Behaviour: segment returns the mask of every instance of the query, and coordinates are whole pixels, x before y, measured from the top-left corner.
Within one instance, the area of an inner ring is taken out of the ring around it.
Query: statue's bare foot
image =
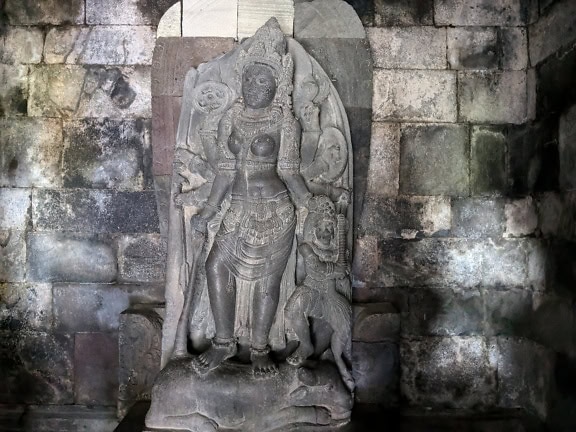
[[[199,373],[206,373],[216,368],[226,360],[234,356],[237,350],[235,341],[224,343],[213,342],[211,347],[205,352],[195,358],[194,363]]]
[[[277,375],[279,371],[277,366],[272,360],[269,355],[269,349],[257,349],[251,348],[251,357],[250,357],[253,369],[253,373],[256,378],[266,378],[271,377]]]
[[[297,349],[289,356],[287,357],[286,362],[294,366],[298,366],[302,365],[307,358],[312,355],[314,350],[311,344],[306,344],[301,342]]]

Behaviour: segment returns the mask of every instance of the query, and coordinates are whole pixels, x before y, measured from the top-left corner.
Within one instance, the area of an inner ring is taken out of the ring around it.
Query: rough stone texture
[[[532,235],[538,226],[538,216],[536,212],[535,202],[532,197],[527,197],[522,199],[511,200],[505,204],[505,208],[506,226],[504,236],[507,237],[517,237]]]
[[[400,334],[400,315],[397,309],[390,303],[373,303],[371,304],[365,304],[355,305],[353,309],[354,318],[353,333],[352,337],[354,341],[371,343],[376,342],[397,342]]]
[[[64,123],[63,183],[65,187],[109,188],[131,190],[139,190],[152,187],[150,136],[150,120],[126,120],[122,121],[110,119],[88,119]]]
[[[165,176],[154,176],[154,184],[157,206],[157,210],[159,222],[159,228],[161,236],[164,240],[167,240],[168,234],[169,209],[170,207],[171,187],[172,177],[167,175]]]
[[[406,0],[402,1],[392,0],[375,0],[375,21],[376,25],[385,27],[392,26],[432,25],[434,24],[433,19],[434,9],[433,0]]]
[[[67,191],[45,190],[34,190],[32,201],[34,226],[40,230],[53,230],[100,233],[130,233],[134,232],[143,233],[158,232],[158,219],[156,211],[154,192],[123,192],[103,190],[77,190]]]
[[[295,5],[294,18],[294,37],[297,38],[364,38],[366,34],[360,19],[351,6],[342,0],[335,1],[331,0],[315,0],[311,2],[302,2]],[[251,33],[245,32],[241,33],[242,27],[241,23],[242,19],[239,11],[239,37],[252,35],[258,27],[253,27]],[[239,0],[240,11],[243,3],[247,0]],[[284,33],[289,33],[283,27]]]
[[[506,191],[507,184],[506,169],[506,146],[507,142],[506,137],[502,128],[489,126],[473,126],[471,132],[470,179],[471,191],[472,195],[488,195],[496,193],[502,193]]]
[[[456,109],[456,77],[454,73],[449,71],[399,70],[374,70],[374,81],[373,114],[374,120],[403,121],[424,121],[455,122],[457,114]]]
[[[461,26],[520,26],[528,24],[532,22],[537,18],[538,10],[538,4],[537,0],[439,0],[435,2],[435,11],[434,16],[436,25],[442,26],[446,25]]]
[[[382,405],[388,407],[392,407],[398,404],[398,396],[399,374],[400,359],[398,349],[398,345],[394,343],[373,343],[353,342],[352,351],[352,368],[356,386],[355,391],[355,403]]]
[[[367,32],[374,60],[374,66],[379,68],[394,69],[446,69],[446,29],[428,26],[420,27],[404,27],[370,28]]]
[[[572,305],[566,298],[544,293],[535,293],[533,303],[533,312],[530,317],[529,338],[559,353],[568,353],[568,355],[573,355],[575,349],[574,344],[574,326],[576,323]]]
[[[28,67],[19,65],[15,66],[0,64],[0,116],[7,117],[25,115],[27,111],[28,85]]]
[[[65,117],[73,115],[78,108],[78,104],[83,91],[86,72],[81,66],[39,66],[32,69],[30,80],[30,93],[28,103],[28,111],[31,116],[46,117]]]
[[[576,3],[569,0],[565,0],[556,3],[529,28],[529,46],[530,58],[532,65],[536,65],[549,56],[559,51],[562,47],[567,45],[576,40],[576,27],[574,24],[574,17],[576,14]]]
[[[533,318],[532,297],[531,291],[523,288],[517,289],[503,289],[496,287],[484,289],[485,326],[484,335],[524,337],[530,335],[531,323]]]
[[[201,36],[230,37],[236,38],[238,26],[238,0],[185,0],[183,3],[183,12],[182,25],[184,37]],[[218,22],[218,26],[213,24]]]
[[[155,33],[153,28],[144,26],[94,26],[92,27],[81,27],[53,28],[47,34],[44,52],[46,63],[90,64],[101,65],[150,65],[152,61],[152,55],[155,43]]]
[[[25,64],[38,63],[42,60],[43,34],[41,30],[37,28],[15,27],[10,27],[0,38],[0,63],[7,64]]]
[[[60,169],[62,146],[62,129],[61,122],[56,119],[37,119],[24,118],[20,119],[0,119],[0,172],[0,186],[21,187],[61,187],[61,176]],[[25,147],[20,143],[26,143]]]
[[[77,333],[75,337],[74,358],[74,403],[85,405],[100,405],[109,406],[115,404],[118,396],[118,375],[110,372],[118,370],[119,357],[118,352],[118,339],[116,335],[100,333]]]
[[[2,384],[0,388],[0,403],[7,404],[23,403],[32,404],[73,404],[73,367],[72,363],[73,347],[73,340],[71,336],[63,334],[53,334],[38,332],[24,332],[20,333],[2,332],[0,336],[0,380]]]
[[[75,432],[79,431],[102,432],[109,432],[115,429],[118,424],[113,408],[109,407],[103,407],[71,405],[70,406],[60,405],[58,406],[32,406],[27,408],[27,412],[24,418],[24,430],[28,431],[47,432],[57,431],[60,432]]]
[[[94,0],[86,0],[86,23],[90,25],[99,24],[111,24],[120,25],[124,24],[137,25],[157,25],[163,15],[176,0]]]
[[[498,29],[493,27],[477,27],[471,28],[458,27],[447,29],[447,39],[448,61],[451,69],[496,69],[499,65]]]
[[[153,113],[152,124],[152,140],[153,152],[152,172],[155,176],[172,174],[172,168],[178,124],[181,108],[181,97],[159,96],[152,98],[152,109]]]
[[[464,121],[495,124],[506,123],[520,124],[527,121],[530,110],[528,105],[526,72],[520,71],[506,71],[504,72],[460,72],[458,79],[458,91],[460,103],[459,120]]]
[[[155,234],[149,235],[127,236],[122,236],[119,241],[118,252],[118,269],[119,271],[118,280],[122,282],[163,282],[165,277],[166,248],[166,244],[159,235]]]
[[[400,193],[424,195],[468,195],[469,188],[468,169],[468,128],[464,125],[420,125],[402,125],[402,130],[400,154]]]
[[[475,198],[464,198],[452,200],[452,234],[457,237],[477,238],[486,237],[502,237],[504,226],[504,201],[497,199]]]
[[[559,179],[559,183],[562,190],[572,190],[576,189],[576,104],[561,116],[559,123],[559,160],[560,166]]]
[[[294,12],[295,6],[293,0],[238,0],[238,41],[243,38],[252,36],[270,17],[275,16],[277,19],[283,32],[289,36],[293,36],[293,28],[295,24],[295,16]],[[340,3],[346,3],[342,2],[333,2],[334,6],[333,9],[341,8]],[[354,17],[359,20],[354,13]]]
[[[452,408],[476,408],[494,405],[496,394],[496,368],[488,360],[488,347],[484,339],[480,337],[454,337],[452,338],[429,338],[422,340],[403,340],[400,346],[400,353],[402,360],[401,387],[403,395],[407,398],[408,403],[413,405]]]
[[[50,331],[52,324],[52,290],[50,284],[12,283],[2,283],[0,286],[0,331],[22,332],[23,331]]]
[[[156,34],[157,38],[164,37],[182,37],[182,25],[181,21],[182,17],[182,5],[180,1],[170,7],[166,13],[162,16],[157,29]]]
[[[4,3],[4,11],[11,25],[24,25],[47,24],[59,25],[66,24],[82,24],[84,20],[85,9],[83,0],[45,0],[40,2],[36,0],[6,0]]]
[[[501,69],[519,70],[526,69],[528,65],[528,47],[527,32],[525,28],[521,27],[505,27],[499,29],[499,35],[501,42]]]
[[[399,179],[400,149],[400,126],[397,124],[383,123],[373,123],[370,148],[370,159],[368,168],[367,183],[367,194],[372,196],[391,197],[398,195]]]
[[[111,282],[115,280],[117,272],[116,254],[110,242],[93,237],[69,233],[31,233],[28,238],[28,279],[33,281],[50,282]]]
[[[21,282],[25,280],[26,264],[26,251],[25,232],[18,230],[0,230],[0,282]]]
[[[19,230],[25,230],[30,221],[30,206],[31,198],[30,189],[0,188],[0,202],[2,205],[0,208],[0,230],[8,230],[12,229]]]

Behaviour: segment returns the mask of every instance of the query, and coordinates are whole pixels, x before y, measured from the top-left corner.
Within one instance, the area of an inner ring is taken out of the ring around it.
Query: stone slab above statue
[[[345,109],[327,74],[297,41],[284,35],[273,17],[253,35],[225,55],[187,72],[176,142],[169,222],[167,291],[179,293],[168,298],[163,342],[164,366],[152,390],[152,404],[145,423],[150,430],[227,431],[332,430],[350,421],[354,388],[351,370],[351,290],[349,269],[352,234],[352,152],[350,130]]]

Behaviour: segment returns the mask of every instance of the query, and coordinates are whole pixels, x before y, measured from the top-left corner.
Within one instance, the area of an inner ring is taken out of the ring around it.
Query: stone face
[[[62,129],[61,122],[56,119],[39,119],[23,118],[21,119],[0,119],[0,156],[0,186],[23,187],[60,187],[62,183],[60,169],[62,146]],[[20,144],[26,142],[26,147]]]
[[[84,21],[84,1],[80,0],[49,0],[40,2],[33,0],[7,0],[4,6],[4,10],[11,25],[17,25],[54,24],[52,25],[67,24],[82,24]]]
[[[142,233],[159,231],[154,192],[122,192],[102,190],[74,190],[70,191],[36,190],[33,194],[33,222],[37,229],[101,233],[126,232],[124,233],[138,232]]]
[[[320,0],[315,0],[311,2],[304,2],[300,3],[295,6],[294,17],[294,38],[364,38],[366,34],[360,19],[352,7],[344,1]],[[245,0],[239,0],[239,37],[244,36],[251,36],[258,27],[264,23],[262,20],[258,26],[253,26],[251,33],[245,31],[241,32],[243,30],[241,13]],[[282,27],[285,33],[290,34],[284,27]],[[258,0],[251,0],[250,3],[256,3]],[[290,0],[288,3],[294,3]]]
[[[370,160],[368,169],[367,184],[367,193],[372,196],[388,196],[390,197],[398,195],[399,179],[400,151],[400,126],[397,124],[383,123],[373,123],[370,148]]]
[[[374,404],[382,406],[391,407],[398,404],[399,393],[398,389],[399,375],[399,367],[400,361],[398,349],[398,345],[394,343],[373,343],[353,342],[352,353],[353,372],[356,386],[355,391],[355,402],[365,404]]]
[[[576,189],[576,104],[560,117],[559,128],[559,158],[560,166],[559,181],[561,189],[566,190],[572,190]]]
[[[164,300],[163,291],[161,285],[137,285],[133,284],[119,285],[75,284],[54,284],[53,290],[54,324],[56,330],[60,332],[110,332],[118,330],[120,313],[126,309],[132,304],[139,303],[159,303]]]
[[[28,189],[0,188],[0,202],[2,203],[2,207],[0,207],[0,230],[8,230],[12,229],[19,230],[25,230],[30,220],[30,190]]]
[[[159,96],[152,99],[152,110],[153,114],[152,121],[152,172],[154,176],[171,175],[173,163],[176,138],[177,134],[178,122],[181,110],[181,97]]]
[[[78,103],[83,92],[85,76],[85,70],[79,66],[38,66],[32,70],[30,78],[30,95],[28,103],[28,111],[31,116],[57,117],[70,116],[78,109]]]
[[[506,227],[504,235],[506,237],[517,237],[532,235],[538,226],[538,218],[534,201],[531,196],[522,199],[512,200],[505,204]]]
[[[472,28],[457,27],[448,29],[447,37],[448,60],[451,69],[494,69],[498,68],[499,58],[498,33],[496,28],[487,27],[483,28],[476,27]]]
[[[489,288],[484,291],[484,295],[486,315],[485,319],[487,323],[483,334],[498,336],[502,335],[506,336],[527,337],[530,333],[531,323],[534,318],[534,314],[532,304],[532,294],[530,290],[524,289],[507,289]]]
[[[127,120],[121,121],[109,119],[98,120],[88,119],[79,121],[68,122],[64,123],[64,152],[63,157],[64,181],[64,187],[89,188],[108,188],[134,190],[140,190],[144,188],[150,188],[152,180],[151,176],[150,131],[150,122],[145,120]]]
[[[528,118],[529,109],[528,105],[526,72],[521,71],[507,71],[503,72],[460,72],[458,81],[460,100],[460,113],[459,117],[461,121],[496,123],[507,123],[520,124],[525,122]]]
[[[163,15],[175,1],[169,0],[157,0],[153,1],[147,0],[123,0],[119,1],[113,0],[86,0],[86,23],[92,25],[109,24],[120,25],[124,24],[135,25],[157,25]]]
[[[0,116],[4,116],[8,117],[24,115],[27,113],[28,83],[28,73],[29,71],[27,66],[13,66],[0,64]]]
[[[480,337],[454,337],[452,338],[430,338],[423,340],[403,340],[400,346],[400,353],[402,360],[401,386],[402,394],[407,398],[408,403],[423,406],[441,406],[445,408],[477,408],[481,406],[493,406],[496,395],[496,368],[488,360],[488,347],[484,339]]]
[[[502,237],[504,226],[504,201],[497,199],[475,198],[464,198],[452,200],[452,234],[457,237],[477,238],[486,237]]]
[[[375,70],[374,76],[373,120],[405,121],[456,122],[456,77],[454,72],[446,71],[399,70]]]
[[[0,230],[0,282],[21,282],[25,280],[26,252],[25,232],[18,230]]]
[[[294,0],[238,0],[238,41],[243,38],[252,36],[270,17],[275,16],[277,19],[283,32],[288,35],[292,36],[295,23]],[[347,6],[343,1],[333,2],[333,9],[342,9],[341,3]],[[324,23],[329,26],[329,18]],[[321,7],[322,0],[320,0],[319,10]]]
[[[374,60],[374,66],[387,69],[446,69],[446,29],[438,28],[431,26],[424,26],[420,27],[404,27],[370,28],[367,32],[371,47]]]
[[[470,181],[471,191],[472,195],[486,195],[502,193],[506,191],[507,184],[505,160],[507,139],[505,134],[502,128],[489,126],[473,126],[471,133]]]
[[[467,195],[469,190],[468,167],[468,128],[464,125],[420,125],[406,125],[402,127],[400,158],[400,193],[423,195]]]
[[[238,0],[185,0],[183,3],[183,12],[182,25],[184,37],[201,36],[230,37],[236,38],[238,25]],[[218,22],[218,26],[213,24]]]
[[[182,27],[181,23],[182,17],[182,4],[179,2],[170,7],[166,12],[161,18],[158,26],[156,34],[157,38],[164,37],[182,37]]]
[[[50,284],[12,283],[2,283],[0,286],[0,331],[6,331],[17,332],[39,330],[50,331],[52,324],[52,290]]]
[[[0,37],[0,63],[7,64],[24,64],[39,63],[42,58],[42,51],[44,42],[43,38],[43,34],[41,30],[37,28],[15,27],[10,27],[5,34]]]
[[[392,26],[432,25],[433,25],[434,5],[432,0],[406,0],[402,1],[392,0],[375,0],[375,19],[376,25],[385,27]]]
[[[436,25],[442,26],[446,25],[461,26],[520,26],[528,24],[532,22],[537,18],[538,8],[538,2],[534,0],[440,0],[435,2],[435,11],[434,16]]]
[[[119,271],[119,276],[118,280],[122,282],[163,282],[165,277],[166,245],[159,235],[155,234],[150,235],[128,236],[122,236],[119,241],[118,253]]]
[[[528,49],[527,32],[525,28],[519,27],[505,27],[499,29],[499,35],[501,39],[501,46],[502,50],[501,57],[501,66],[503,69],[518,70],[526,69],[528,65]]]
[[[576,5],[574,2],[565,0],[556,3],[540,17],[536,23],[529,27],[529,44],[530,58],[532,65],[536,65],[545,59],[549,56],[576,39],[576,29],[573,18],[576,13]]]
[[[566,49],[559,50],[556,55],[552,55],[536,67],[537,95],[537,104],[536,109],[538,118],[545,117],[551,112],[562,112],[568,109],[576,103],[576,87],[571,79],[572,74],[576,66],[576,43]]]
[[[42,432],[54,431],[67,432],[80,431],[103,432],[108,432],[115,429],[119,425],[113,407],[69,405],[62,405],[52,406],[45,405],[41,406],[28,406],[24,418],[24,429],[27,430]]]
[[[96,238],[74,234],[54,233],[31,233],[28,239],[28,278],[33,281],[52,282],[110,282],[115,280],[117,271],[116,255],[109,241],[101,241]]]
[[[390,303],[374,303],[372,304],[365,304],[355,305],[353,309],[354,318],[353,333],[352,339],[355,341],[371,343],[376,342],[397,342],[400,335],[400,315],[396,308]]]

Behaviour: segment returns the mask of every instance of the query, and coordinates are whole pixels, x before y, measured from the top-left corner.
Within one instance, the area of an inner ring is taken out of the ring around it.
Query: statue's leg
[[[290,298],[286,307],[286,317],[287,325],[295,332],[299,342],[299,346],[286,360],[290,365],[299,366],[315,351],[311,341],[308,317],[310,306],[312,300],[309,292],[304,291],[308,288],[304,286],[299,286]]]

